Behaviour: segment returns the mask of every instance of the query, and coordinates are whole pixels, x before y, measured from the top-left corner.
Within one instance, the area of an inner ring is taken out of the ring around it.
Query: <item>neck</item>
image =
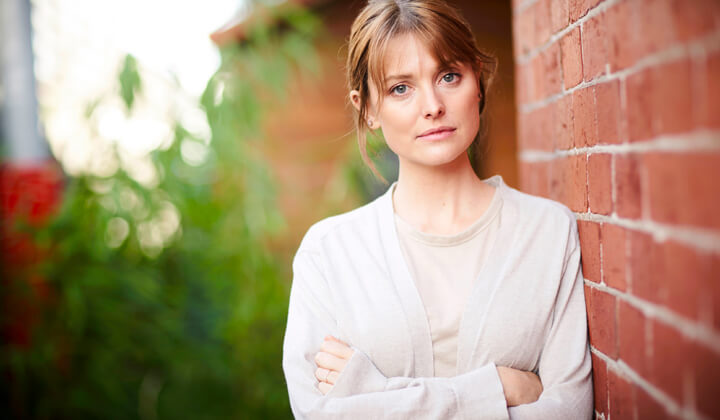
[[[393,196],[395,212],[404,220],[423,232],[438,234],[452,234],[460,231],[474,222],[485,212],[493,196],[495,188],[481,181],[474,172],[467,157],[464,153],[455,161],[443,166],[426,166],[400,160],[399,177]]]

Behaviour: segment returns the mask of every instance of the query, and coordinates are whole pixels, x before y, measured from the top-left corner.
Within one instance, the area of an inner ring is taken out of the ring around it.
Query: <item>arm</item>
[[[542,351],[538,369],[544,390],[539,399],[533,403],[509,408],[510,418],[514,420],[533,419],[591,419],[593,412],[593,393],[591,377],[591,360],[587,336],[587,323],[583,287],[583,277],[581,268],[579,239],[575,222],[573,220],[568,246],[564,271],[556,299],[553,317],[553,323]]]
[[[315,373],[315,377],[319,380],[318,388],[324,395],[331,391],[341,373],[354,353],[353,349],[345,343],[332,336],[326,336],[321,346],[321,351],[316,354],[315,358],[318,368]],[[497,365],[497,371],[501,382],[508,407],[536,402],[542,392],[542,385],[539,378],[535,373]]]
[[[319,264],[319,256],[307,251],[300,251],[293,262],[294,277],[291,292],[287,326],[284,340],[283,363],[293,413],[298,418],[402,418],[464,418],[505,419],[508,415],[502,387],[495,365],[489,364],[471,372],[451,378],[412,378],[402,377],[386,378],[363,352],[356,349],[330,392],[324,396],[318,389],[314,374],[316,369],[314,358],[324,337],[328,334],[340,337],[334,315],[331,296]]]

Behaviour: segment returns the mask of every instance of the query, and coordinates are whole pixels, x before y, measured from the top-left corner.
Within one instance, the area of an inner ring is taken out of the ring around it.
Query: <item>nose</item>
[[[436,119],[445,114],[445,107],[441,97],[438,93],[434,88],[427,88],[424,97],[423,110],[423,114],[424,118],[429,119]]]

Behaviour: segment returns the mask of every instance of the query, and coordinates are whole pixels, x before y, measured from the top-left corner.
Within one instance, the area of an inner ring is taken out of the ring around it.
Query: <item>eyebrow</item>
[[[414,76],[408,73],[402,74],[392,75],[385,78],[386,82],[390,82],[394,80],[405,79],[410,79]],[[445,66],[440,65],[437,72],[439,73],[450,70],[454,68],[459,67],[457,63],[453,62]]]
[[[386,77],[386,81],[391,81],[401,79],[408,79],[412,78],[412,75],[410,74],[399,74],[397,75],[392,75],[388,77]]]

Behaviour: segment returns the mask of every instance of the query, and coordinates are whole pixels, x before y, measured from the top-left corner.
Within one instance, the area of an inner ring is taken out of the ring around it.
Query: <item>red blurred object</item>
[[[63,185],[62,171],[53,160],[33,165],[22,165],[7,163],[0,164],[0,212],[2,219],[0,230],[0,237],[2,241],[2,289],[12,292],[4,295],[2,305],[3,310],[2,335],[5,342],[21,347],[29,347],[31,326],[40,306],[48,297],[48,289],[46,283],[33,269],[42,258],[42,254],[28,235],[16,229],[15,223],[19,221],[25,222],[34,227],[42,226],[57,209],[61,201]],[[23,289],[26,293],[11,293]]]

